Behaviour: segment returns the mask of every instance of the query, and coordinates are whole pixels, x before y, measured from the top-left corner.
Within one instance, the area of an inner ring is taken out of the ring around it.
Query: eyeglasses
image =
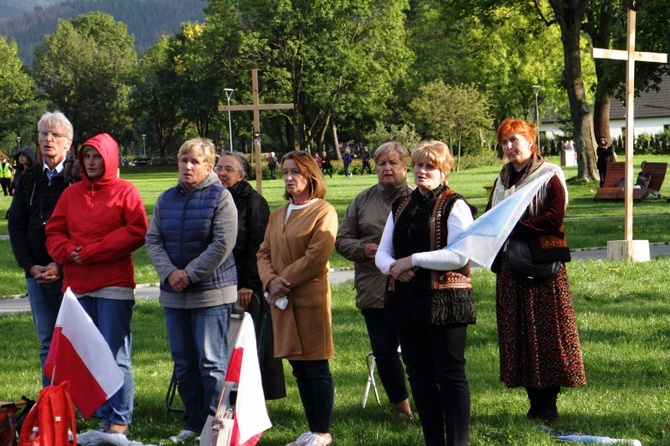
[[[67,138],[67,135],[61,134],[61,133],[45,131],[40,131],[39,134],[39,136],[45,138],[49,136],[50,135],[55,139],[63,138]]]

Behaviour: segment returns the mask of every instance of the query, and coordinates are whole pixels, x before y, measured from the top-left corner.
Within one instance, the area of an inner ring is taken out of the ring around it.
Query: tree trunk
[[[561,30],[565,64],[564,73],[564,79],[568,95],[574,132],[574,139],[575,147],[578,157],[578,177],[588,182],[599,179],[596,164],[595,138],[593,128],[593,116],[591,107],[587,100],[582,75],[580,44],[581,23],[584,18],[584,8],[587,0],[570,1],[560,0],[549,0]]]
[[[337,132],[336,124],[333,122],[332,126],[333,140],[334,148],[339,160],[341,160],[341,155],[339,151],[339,142]]]

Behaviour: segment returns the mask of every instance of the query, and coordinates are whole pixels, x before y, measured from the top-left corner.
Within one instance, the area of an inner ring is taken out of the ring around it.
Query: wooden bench
[[[595,201],[604,200],[624,200],[624,187],[621,185],[625,176],[625,162],[608,162],[604,185],[598,189],[594,198]],[[640,201],[650,196],[659,196],[667,170],[667,163],[653,162],[643,162],[641,165],[641,172],[652,175],[647,188],[633,188],[633,201]],[[633,181],[634,185],[637,178],[637,174]]]

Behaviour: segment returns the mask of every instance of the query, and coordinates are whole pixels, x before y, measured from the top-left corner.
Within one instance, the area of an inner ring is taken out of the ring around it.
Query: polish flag
[[[245,312],[239,327],[235,327],[234,319],[231,319],[231,329],[228,334],[233,347],[226,377],[227,382],[237,383],[237,397],[234,412],[234,423],[232,435],[231,446],[255,446],[260,439],[263,432],[272,426],[267,412],[262,385],[253,320],[250,314]]]
[[[69,288],[64,294],[54,330],[51,344],[44,368],[45,374],[52,379],[52,384],[57,385],[65,381],[70,381],[70,392],[72,399],[84,417],[88,419],[102,404],[119,390],[123,383],[123,374],[117,364],[108,344]]]

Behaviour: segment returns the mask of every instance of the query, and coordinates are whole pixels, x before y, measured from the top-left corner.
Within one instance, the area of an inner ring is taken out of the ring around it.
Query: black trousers
[[[378,310],[367,310],[363,312],[379,378],[386,392],[390,402],[393,404],[401,402],[409,397],[408,391],[405,378],[405,373],[398,349],[399,345],[398,333],[396,329],[389,326],[385,323],[383,309]]]
[[[469,386],[465,370],[465,350],[467,331],[467,325],[462,325],[438,326],[431,325],[426,327],[399,330],[399,335],[403,358],[406,365],[413,398],[417,408],[424,435],[425,445],[430,446],[469,446],[470,396]]]
[[[329,433],[331,428],[334,402],[334,381],[330,370],[328,360],[301,361],[295,360],[288,360],[293,369],[293,374],[296,379],[300,396],[302,401],[308,423],[310,432]]]

